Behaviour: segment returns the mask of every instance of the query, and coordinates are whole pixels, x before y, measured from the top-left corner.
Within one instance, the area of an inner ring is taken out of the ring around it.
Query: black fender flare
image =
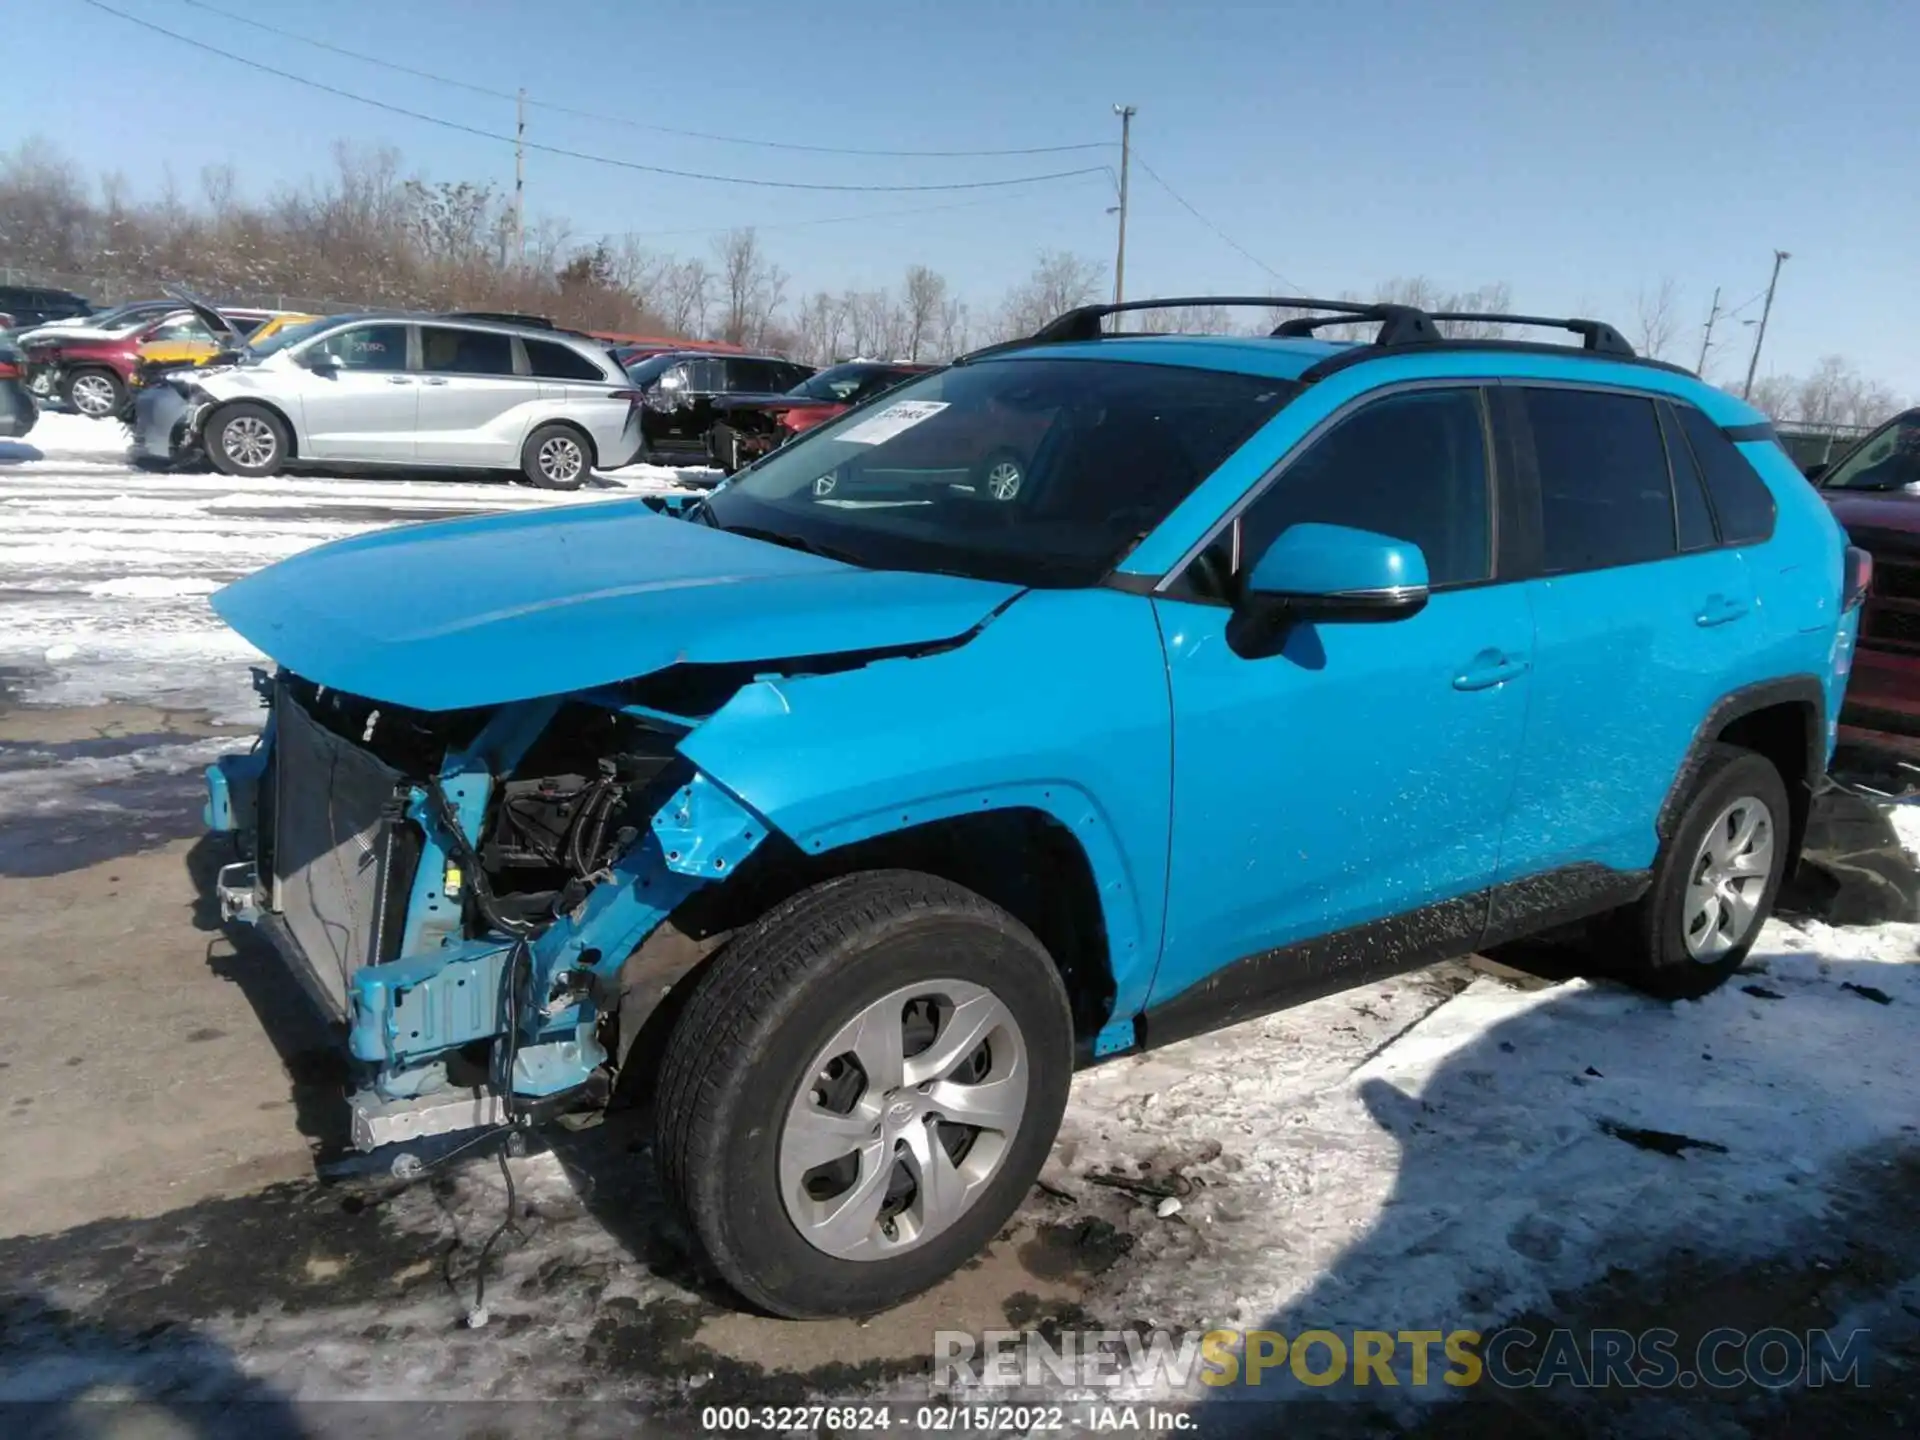
[[[1683,806],[1709,750],[1726,728],[1742,717],[1785,704],[1804,706],[1809,713],[1806,728],[1805,781],[1795,794],[1790,781],[1790,798],[1793,808],[1789,855],[1796,861],[1805,833],[1813,783],[1825,771],[1826,695],[1820,678],[1811,674],[1796,674],[1753,683],[1727,693],[1707,711],[1685,753],[1656,819],[1656,833],[1663,848],[1678,823]]]

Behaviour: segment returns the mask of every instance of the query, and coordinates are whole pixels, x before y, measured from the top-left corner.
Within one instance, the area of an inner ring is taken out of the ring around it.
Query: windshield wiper
[[[722,526],[716,524],[717,529],[793,549],[866,569],[865,562],[846,550],[820,544],[800,536],[755,527],[738,525]]]

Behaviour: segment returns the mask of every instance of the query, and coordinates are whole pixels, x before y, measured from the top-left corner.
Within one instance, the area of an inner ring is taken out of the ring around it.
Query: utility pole
[[[1124,301],[1124,275],[1128,205],[1128,191],[1130,148],[1130,123],[1137,110],[1133,105],[1114,105],[1113,110],[1122,120],[1122,154],[1119,178],[1118,236],[1114,284],[1114,303],[1118,305]]]
[[[1699,363],[1696,368],[1696,374],[1703,377],[1710,348],[1712,331],[1719,315],[1721,288],[1717,286],[1714,292],[1709,315],[1706,323]]]
[[[522,87],[517,93],[516,114],[516,159],[514,207],[515,266],[524,267],[524,143],[525,121],[525,91]]]
[[[1774,253],[1774,264],[1759,324],[1742,395],[1743,400],[1749,399],[1755,376],[1781,266],[1786,259],[1791,258],[1789,252],[1776,249]]]

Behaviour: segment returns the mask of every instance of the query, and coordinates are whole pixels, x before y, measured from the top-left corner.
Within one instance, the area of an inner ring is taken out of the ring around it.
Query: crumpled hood
[[[212,606],[238,633],[279,663],[322,685],[424,710],[458,709],[572,692],[647,674],[675,664],[764,661],[941,642],[963,636],[1019,591],[1016,586],[941,575],[868,570],[655,513],[637,499],[396,527],[314,548],[256,572],[213,595]]]

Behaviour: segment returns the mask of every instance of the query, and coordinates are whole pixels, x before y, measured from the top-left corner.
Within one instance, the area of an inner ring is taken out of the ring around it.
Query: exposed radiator
[[[316,991],[337,997],[338,1015],[346,1015],[347,983],[353,972],[377,959],[372,953],[382,854],[393,839],[381,818],[403,776],[367,751],[335,735],[311,718],[283,685],[276,688],[271,903],[314,975]],[[404,894],[412,875],[396,873],[388,882]]]

